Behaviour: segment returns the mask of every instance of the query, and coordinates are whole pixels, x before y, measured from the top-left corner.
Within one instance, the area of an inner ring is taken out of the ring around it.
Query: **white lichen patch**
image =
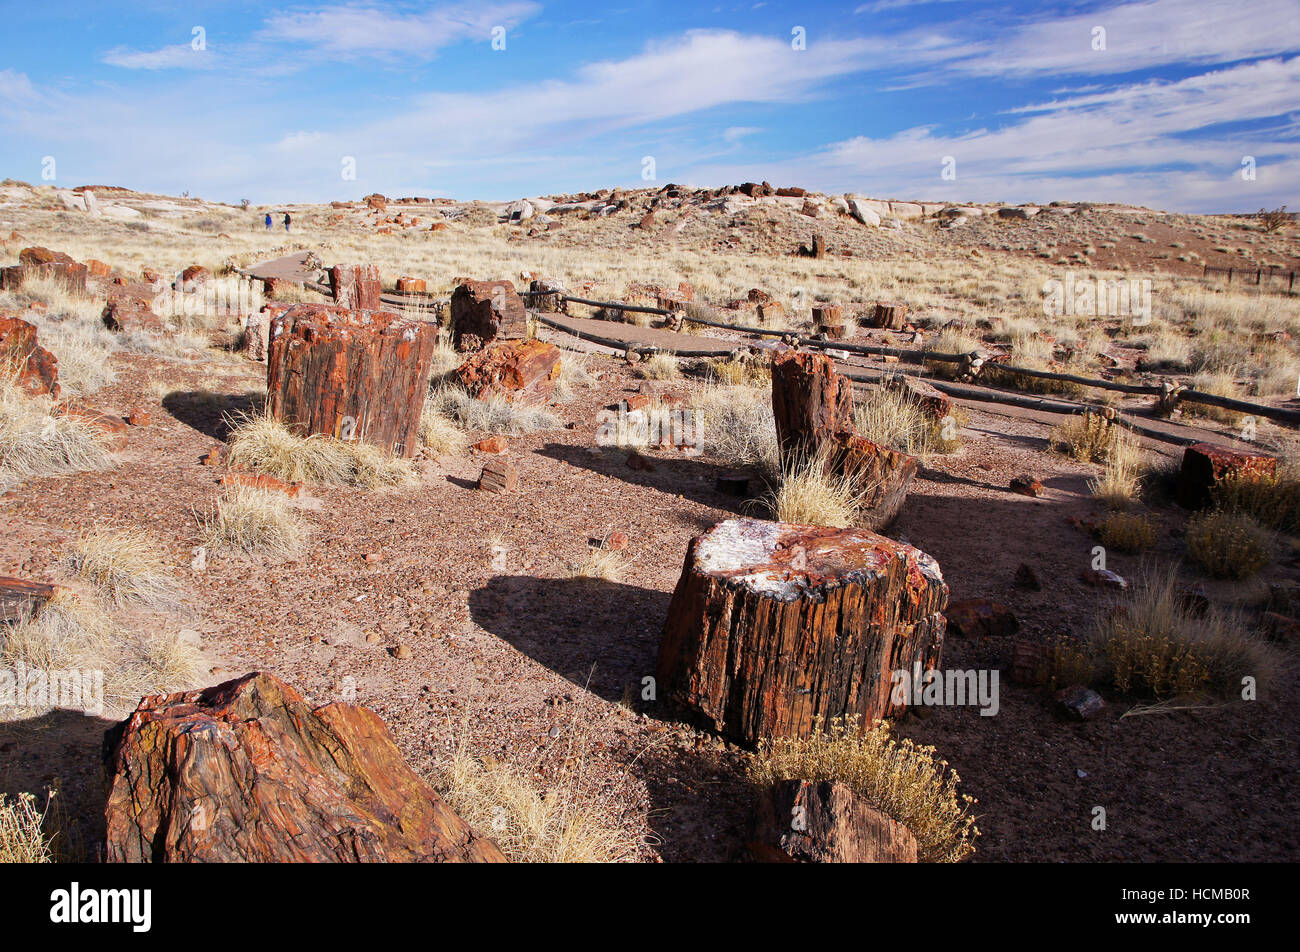
[[[881,573],[893,559],[905,558],[930,580],[943,582],[936,560],[915,548],[862,529],[831,529],[741,518],[724,521],[707,532],[696,551],[695,564],[700,572],[744,585],[756,593],[784,601],[795,600],[811,589],[837,583],[852,575]]]

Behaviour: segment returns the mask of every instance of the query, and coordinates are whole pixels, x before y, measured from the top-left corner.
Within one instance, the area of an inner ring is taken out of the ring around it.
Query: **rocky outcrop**
[[[380,717],[365,708],[337,702],[313,708],[293,688],[267,673],[255,673],[204,690],[145,697],[130,718],[106,733],[104,749],[108,783],[106,857],[109,862],[497,862],[505,860],[493,842],[476,834],[403,760]]]

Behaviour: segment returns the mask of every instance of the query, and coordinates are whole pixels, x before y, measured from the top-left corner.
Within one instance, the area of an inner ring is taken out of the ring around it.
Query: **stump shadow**
[[[237,421],[241,416],[255,413],[262,409],[261,395],[255,391],[238,394],[223,394],[206,391],[184,391],[178,390],[167,394],[162,401],[163,408],[176,419],[197,431],[216,440],[226,442],[231,430],[230,420]]]
[[[545,579],[528,576],[497,576],[469,595],[469,608],[473,622],[568,680],[614,704],[623,700],[628,689],[639,695],[641,679],[654,674],[659,642],[671,595],[633,585],[597,579]]]

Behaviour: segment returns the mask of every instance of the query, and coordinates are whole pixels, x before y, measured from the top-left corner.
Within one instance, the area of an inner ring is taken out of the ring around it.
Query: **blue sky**
[[[968,201],[1118,200],[1178,211],[1247,211],[1300,202],[1300,0],[1165,0],[1037,3],[948,0],[872,0],[856,3],[567,2],[499,0],[465,3],[330,3],[313,6],[242,2],[44,2],[6,8],[0,40],[0,175],[40,183],[43,158],[55,158],[55,185],[118,184],[148,191],[267,203],[357,198],[370,192],[494,199],[612,186],[678,183],[708,186],[754,180],[887,198]],[[1241,175],[1244,156],[1254,158],[1254,179]]]

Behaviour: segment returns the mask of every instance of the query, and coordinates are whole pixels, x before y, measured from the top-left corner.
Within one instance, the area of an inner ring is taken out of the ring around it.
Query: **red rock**
[[[127,422],[130,426],[141,427],[146,427],[150,425],[151,419],[147,411],[141,408],[134,408],[127,417]]]
[[[627,534],[623,532],[612,532],[604,539],[604,547],[611,551],[622,551],[626,550],[629,544],[629,539]]]
[[[193,265],[184,269],[177,285],[178,290],[192,290],[206,283],[212,275],[207,268],[197,265]]]
[[[103,436],[103,442],[114,451],[124,448],[128,441],[128,426],[122,417],[103,413],[78,401],[69,401],[55,405],[52,412],[57,416],[65,416],[90,426],[100,431]]]
[[[1221,481],[1230,478],[1266,478],[1276,475],[1277,459],[1272,456],[1209,443],[1199,443],[1186,448],[1176,486],[1177,501],[1186,508],[1197,509],[1208,505],[1212,498],[1212,490]]]
[[[1010,491],[1030,497],[1038,497],[1042,495],[1044,488],[1040,480],[1032,476],[1022,474],[1012,479],[1009,485]]]
[[[774,299],[771,294],[761,289],[755,288],[748,291],[746,300],[751,304],[756,305],[773,303]]]
[[[1038,638],[1017,638],[1013,645],[1010,677],[1013,683],[1024,685],[1035,685],[1040,683],[1048,670],[1049,656],[1049,646]]]
[[[473,355],[455,370],[456,378],[471,396],[481,399],[500,395],[508,400],[529,403],[545,403],[549,398],[561,371],[560,352],[555,345],[534,339],[498,342]]]
[[[224,462],[226,451],[225,446],[218,446],[210,449],[200,460],[201,465],[208,466],[216,466],[220,465]]]
[[[509,463],[504,460],[493,460],[484,466],[477,484],[478,489],[493,493],[507,493],[514,492],[518,485],[518,475],[516,469]]]
[[[479,836],[404,762],[382,719],[367,709],[339,702],[313,708],[292,688],[267,673],[256,673],[203,690],[144,698],[130,718],[107,732],[104,746],[109,788],[106,810],[106,857],[107,862],[496,862],[505,859],[492,841]]]
[[[903,374],[884,377],[884,387],[904,395],[907,399],[921,408],[933,420],[942,420],[952,415],[952,400],[926,381],[916,377]]]
[[[1034,570],[1027,563],[1020,563],[1015,571],[1014,581],[1017,588],[1033,591],[1040,591],[1042,586]]]
[[[791,861],[808,863],[918,863],[918,846],[916,838],[906,826],[894,820],[844,784],[836,781],[782,780],[760,791],[748,848],[761,861]]]
[[[449,225],[444,221],[433,221],[429,227],[429,231],[436,232],[446,229]]]
[[[291,498],[297,498],[301,493],[302,483],[290,483],[269,475],[249,473],[240,471],[231,471],[221,477],[218,485],[225,486],[242,486],[267,491],[273,491],[283,493]],[[217,465],[220,461],[220,457],[215,463],[208,463],[205,458],[204,465]],[[220,452],[215,449],[210,452],[209,456]]]
[[[614,409],[621,409],[627,412],[631,412],[647,408],[651,405],[652,399],[648,394],[639,393],[630,395],[621,399]]]
[[[403,276],[398,279],[396,287],[397,292],[405,294],[422,293],[427,293],[427,283],[424,279],[420,279],[412,277]]]
[[[775,194],[782,197],[803,197],[807,194],[805,189],[801,187],[784,187],[777,188]]]
[[[386,210],[388,202],[385,196],[378,193],[374,193],[367,196],[364,200],[368,208],[374,209],[380,211]]]
[[[473,448],[482,452],[492,454],[500,454],[506,452],[507,448],[507,442],[504,437],[498,435],[494,435],[478,442],[474,444]]]
[[[58,362],[52,353],[37,344],[38,333],[35,325],[14,317],[0,314],[0,371],[16,366],[18,373],[16,380],[19,389],[30,395],[48,395],[57,399],[60,392],[60,385],[58,381]]]
[[[880,302],[875,304],[867,319],[868,326],[885,329],[903,330],[906,322],[907,305]]]
[[[89,259],[85,262],[89,275],[94,277],[105,278],[111,275],[111,269],[109,265],[97,259]]]
[[[499,339],[515,340],[527,337],[527,314],[523,302],[510,281],[478,281],[468,280],[455,287],[450,300],[450,320],[453,342],[460,350],[474,350]]]
[[[629,454],[626,461],[626,465],[632,470],[648,472],[655,471],[656,467],[652,461],[633,449]]]
[[[162,280],[162,275],[156,270],[149,268],[144,268],[141,273],[143,280],[151,284],[155,284]]]
[[[103,310],[101,318],[105,328],[115,332],[142,332],[154,334],[166,333],[169,329],[168,324],[154,312],[149,301],[134,297],[123,296],[110,299]]]
[[[382,308],[380,279],[378,269],[373,266],[340,266],[330,268],[330,284],[335,304],[341,307],[356,310],[378,310]]]
[[[66,254],[41,247],[30,247],[22,250],[19,255],[19,266],[5,269],[5,288],[16,289],[31,277],[47,277],[56,279],[75,292],[85,293],[88,268]]]
[[[1005,636],[1013,633],[1019,629],[1018,620],[1007,606],[980,598],[962,600],[950,604],[946,612],[948,631],[959,636],[970,638],[985,638]]]

